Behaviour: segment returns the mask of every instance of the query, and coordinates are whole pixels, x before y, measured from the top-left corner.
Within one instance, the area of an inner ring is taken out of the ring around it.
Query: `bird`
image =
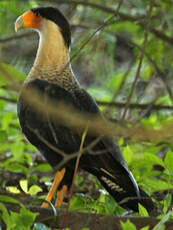
[[[68,108],[72,108],[81,113],[86,114],[90,117],[98,116],[102,119],[105,119],[94,99],[79,83],[72,70],[70,60],[71,32],[69,23],[65,16],[57,8],[50,6],[40,6],[29,10],[25,12],[16,19],[15,24],[16,33],[20,28],[30,28],[38,32],[39,36],[39,45],[34,63],[28,75],[24,81],[19,94],[17,106],[17,111],[20,124],[23,133],[30,143],[35,146],[53,168],[55,168],[62,162],[63,154],[71,155],[79,151],[83,135],[87,128],[87,121],[86,128],[81,129],[78,127],[74,127],[71,123],[55,117],[51,113],[48,108],[50,104],[53,106],[54,110],[61,111],[57,104],[61,102]],[[98,135],[87,132],[84,142],[84,147],[88,146],[96,140],[98,140],[94,146],[84,154],[82,154],[78,167],[92,174],[98,179],[101,184],[115,200],[121,206],[126,209],[138,212],[140,202],[150,213],[156,207],[150,196],[139,187],[132,173],[129,169],[120,149],[114,137],[110,136]],[[57,206],[61,206],[65,196],[72,184],[76,161],[76,156],[63,164],[56,174],[53,185],[46,199],[46,200],[51,201],[56,189],[58,190]],[[38,103],[34,103],[35,91],[38,96]],[[45,202],[42,207],[47,207]]]

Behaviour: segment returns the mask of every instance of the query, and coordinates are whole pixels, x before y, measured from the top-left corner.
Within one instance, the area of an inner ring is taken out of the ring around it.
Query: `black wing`
[[[112,137],[105,137],[99,142],[95,148],[96,151],[101,151],[101,153],[103,150],[107,151],[99,156],[86,156],[86,165],[85,169],[95,175],[106,189],[114,198],[116,201],[120,202],[123,207],[138,211],[138,202],[145,206],[149,212],[154,209],[154,205],[150,197],[140,188],[138,186],[132,174],[128,168],[126,163],[122,155],[120,148]],[[79,105],[80,103],[81,110],[92,113],[100,113],[99,109],[96,103],[90,95],[83,89],[79,92],[76,92],[76,97],[78,100]],[[88,161],[91,164],[87,166]]]

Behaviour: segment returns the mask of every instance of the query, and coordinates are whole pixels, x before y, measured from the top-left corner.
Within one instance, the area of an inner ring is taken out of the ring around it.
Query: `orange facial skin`
[[[24,22],[24,26],[27,28],[31,28],[40,29],[40,22],[42,21],[43,17],[41,16],[36,16],[32,11],[28,11],[22,15],[22,16]]]

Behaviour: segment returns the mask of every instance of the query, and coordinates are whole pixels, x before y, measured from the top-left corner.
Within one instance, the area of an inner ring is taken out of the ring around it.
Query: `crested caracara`
[[[63,154],[71,154],[79,151],[82,137],[85,127],[82,131],[79,127],[75,127],[70,122],[59,119],[49,111],[49,104],[53,105],[54,110],[60,110],[58,106],[60,102],[67,106],[74,108],[77,111],[89,115],[89,117],[96,116],[100,117],[100,119],[104,119],[95,101],[80,85],[76,79],[71,69],[70,62],[70,53],[71,33],[68,21],[58,9],[51,7],[38,7],[25,12],[22,16],[18,17],[15,23],[15,30],[22,28],[32,28],[38,32],[40,37],[39,45],[33,66],[24,83],[19,96],[17,108],[19,120],[22,130],[26,137],[40,152],[53,167],[59,165],[63,158]],[[144,191],[139,188],[123,157],[121,152],[116,142],[112,137],[102,136],[94,146],[81,156],[79,167],[93,174],[100,182],[103,186],[122,207],[136,211],[138,211],[138,203],[141,203],[150,212],[154,207],[152,200]],[[61,171],[57,172],[54,183],[53,189],[46,200],[50,200],[58,184],[58,204],[60,207],[65,193],[71,185],[75,166],[76,158],[62,164]],[[84,147],[90,145],[94,140],[98,139],[98,135],[88,132],[84,141]],[[38,96],[34,104],[35,91]],[[43,207],[47,206],[43,203]]]

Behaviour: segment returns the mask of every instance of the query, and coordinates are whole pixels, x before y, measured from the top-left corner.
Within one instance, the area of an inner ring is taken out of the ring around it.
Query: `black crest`
[[[67,20],[63,14],[56,8],[52,7],[39,7],[31,9],[37,16],[41,16],[47,19],[52,21],[57,24],[60,28],[66,45],[69,47],[71,43],[71,35],[70,26]]]

